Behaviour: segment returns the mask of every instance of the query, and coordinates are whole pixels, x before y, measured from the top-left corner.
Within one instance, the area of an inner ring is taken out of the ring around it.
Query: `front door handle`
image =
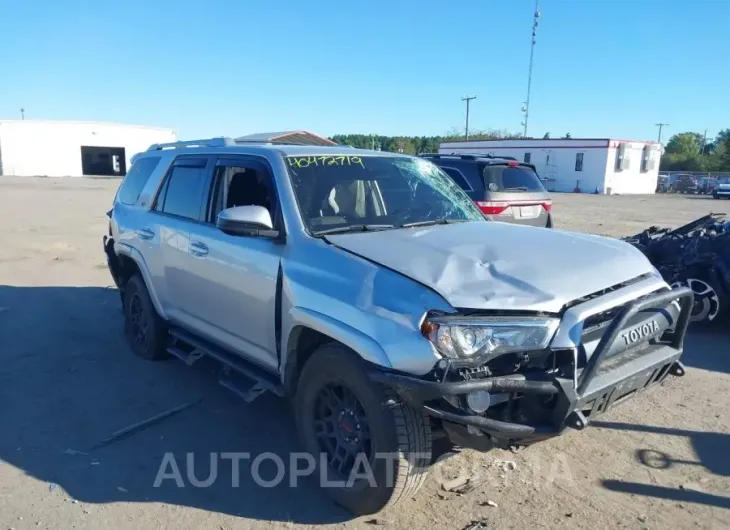
[[[190,252],[194,255],[199,257],[203,257],[207,255],[209,251],[208,247],[203,242],[195,241],[190,243]]]
[[[152,239],[154,236],[154,232],[151,230],[147,228],[143,228],[136,231],[136,234],[139,239],[146,240]]]

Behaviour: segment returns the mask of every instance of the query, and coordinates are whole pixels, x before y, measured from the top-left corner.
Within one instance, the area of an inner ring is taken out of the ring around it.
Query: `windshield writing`
[[[458,185],[431,162],[417,158],[372,156],[300,156],[287,158],[287,164],[302,218],[308,229],[313,233],[349,226],[376,225],[382,229],[395,228],[429,222],[468,221],[485,221],[483,215]]]
[[[306,168],[312,165],[317,166],[345,166],[358,165],[364,168],[365,167],[362,157],[352,156],[309,156],[305,157],[287,157],[288,164],[292,167],[301,168]]]

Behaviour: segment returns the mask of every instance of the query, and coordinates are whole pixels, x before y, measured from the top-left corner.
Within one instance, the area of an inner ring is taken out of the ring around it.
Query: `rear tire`
[[[317,469],[316,476],[341,483],[338,487],[320,484],[335,502],[356,516],[379,512],[413,496],[423,484],[431,461],[432,447],[430,420],[425,413],[410,406],[391,390],[371,381],[366,374],[364,362],[349,349],[337,343],[331,343],[318,348],[306,363],[298,383],[295,407],[298,430],[306,450],[315,458]],[[344,472],[335,470],[334,465],[341,462],[340,467],[347,468],[348,458],[357,463]],[[347,408],[339,409],[341,403],[349,403],[356,412],[353,416]],[[366,471],[371,471],[370,478],[349,479],[356,473],[358,477],[366,476]],[[346,452],[357,456],[332,457]],[[337,399],[352,394],[351,398]]]
[[[134,275],[127,282],[123,290],[124,301],[123,306],[125,318],[125,333],[129,346],[136,355],[149,360],[162,360],[170,356],[166,351],[165,344],[167,333],[165,322],[158,314],[154,307],[145,284],[140,275]]]

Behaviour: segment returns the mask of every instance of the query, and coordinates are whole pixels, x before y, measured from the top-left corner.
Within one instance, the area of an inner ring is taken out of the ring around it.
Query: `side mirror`
[[[216,221],[216,226],[225,233],[236,236],[257,236],[275,238],[279,235],[278,231],[274,230],[271,216],[268,210],[261,206],[250,205],[248,206],[239,206],[226,209],[221,211],[218,215]]]

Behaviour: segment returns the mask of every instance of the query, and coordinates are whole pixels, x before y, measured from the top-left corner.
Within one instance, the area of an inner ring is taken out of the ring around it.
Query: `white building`
[[[445,142],[440,145],[440,153],[477,154],[491,154],[495,156],[511,156],[518,160],[533,164],[541,177],[547,180],[548,191],[594,193],[597,189],[600,193],[617,194],[652,194],[656,191],[661,145],[655,142],[608,139],[511,139],[504,140]]]
[[[176,132],[170,129],[106,123],[62,121],[8,120],[0,122],[0,175],[39,176],[55,177],[93,175],[118,176],[125,175],[133,155],[146,149],[152,144],[176,141]]]

